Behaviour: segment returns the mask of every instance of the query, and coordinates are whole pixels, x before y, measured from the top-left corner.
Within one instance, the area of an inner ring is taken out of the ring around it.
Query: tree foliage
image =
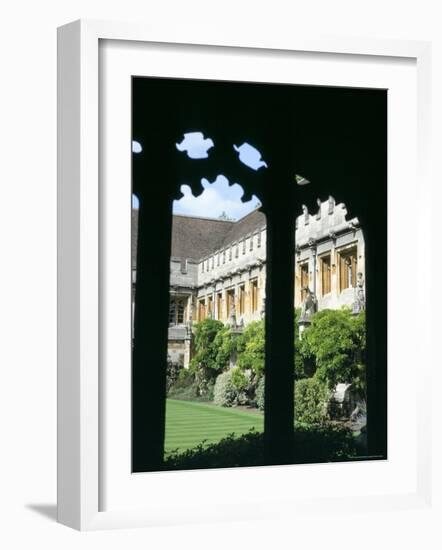
[[[244,405],[248,403],[248,397],[245,390],[248,388],[248,381],[246,375],[237,366],[222,373],[217,377],[214,389],[214,403],[220,406],[229,407],[237,405]]]
[[[238,365],[241,369],[252,371],[256,377],[260,378],[264,374],[265,354],[265,330],[264,321],[261,320],[249,323],[238,341],[237,345]],[[295,352],[294,361],[294,369],[295,379],[305,378],[304,365],[304,359],[299,350],[299,327],[298,322],[300,315],[300,309],[295,310],[294,343]]]
[[[222,373],[217,377],[216,382],[214,388],[214,403],[219,406],[230,407],[236,404],[238,392],[233,383],[230,370]]]
[[[217,376],[226,366],[219,356],[221,337],[218,335],[226,329],[221,321],[210,319],[206,319],[194,325],[194,354],[190,364],[190,368],[194,374],[196,383],[201,394],[208,391],[211,385],[213,385]]]
[[[239,368],[243,370],[250,370],[256,377],[260,377],[264,371],[265,349],[265,340],[264,323],[262,320],[252,322],[247,325],[243,333],[239,336],[237,344],[237,363]]]
[[[300,379],[295,382],[294,400],[295,404],[295,422],[313,424],[321,424],[327,421],[327,403],[330,396],[330,391],[322,381],[315,377]]]
[[[237,342],[236,335],[232,334],[230,327],[224,326],[217,334],[214,340],[213,345],[216,350],[215,360],[216,368],[219,372],[229,367],[231,356],[237,351]]]
[[[261,377],[257,385],[255,394],[255,398],[256,406],[259,410],[264,411],[265,405],[265,376]]]
[[[166,390],[168,394],[171,389],[176,383],[180,374],[183,369],[183,367],[177,363],[173,363],[169,355],[167,359],[166,383]]]
[[[306,360],[313,359],[316,366],[315,377],[332,389],[337,383],[346,382],[352,382],[360,390],[365,390],[365,317],[364,313],[354,316],[347,307],[339,310],[326,309],[318,312],[311,318],[311,324],[304,332],[299,344],[300,351]]]
[[[313,392],[317,390],[319,399],[322,395],[322,386],[327,386],[330,391],[339,382],[352,383],[361,393],[365,393],[365,350],[366,346],[364,313],[354,316],[347,307],[340,310],[322,310],[314,314],[311,319],[311,324],[299,338],[299,309],[295,311],[294,344],[294,378],[298,381],[314,375],[319,385],[312,381],[308,388],[309,394],[297,398],[309,400]],[[260,393],[264,386],[265,340],[265,326],[262,320],[249,323],[241,334],[236,333],[219,321],[211,319],[207,319],[194,326],[194,354],[190,365],[198,395],[208,395],[218,376],[229,368],[232,359],[237,364],[229,376],[229,383],[243,396],[247,397],[246,402],[250,404],[263,403]],[[304,381],[299,387],[307,390]]]

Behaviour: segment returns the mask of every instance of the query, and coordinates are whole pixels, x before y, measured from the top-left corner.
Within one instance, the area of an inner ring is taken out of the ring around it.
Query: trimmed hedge
[[[233,434],[214,444],[207,444],[203,442],[195,448],[186,451],[173,453],[166,458],[162,470],[174,470],[241,467],[248,466],[265,466],[264,449],[264,434],[252,430],[238,438]],[[331,425],[325,426],[296,426],[294,433],[294,441],[292,457],[287,457],[286,464],[316,463],[348,460],[356,456],[356,443],[350,431],[342,427]]]

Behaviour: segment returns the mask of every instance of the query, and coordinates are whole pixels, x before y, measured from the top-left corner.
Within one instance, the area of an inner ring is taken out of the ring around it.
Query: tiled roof
[[[257,209],[256,209],[239,220],[233,223],[231,229],[224,239],[223,246],[224,246],[242,239],[243,237],[260,229],[266,225],[266,218],[264,214]]]
[[[171,257],[197,260],[212,253],[216,250],[222,247],[227,236],[236,222],[208,218],[174,215],[173,217]]]
[[[171,256],[175,258],[198,260],[257,230],[265,225],[265,215],[255,210],[237,221],[230,221],[208,218],[179,215],[173,215]],[[138,218],[138,210],[132,209],[132,264],[135,269],[136,263],[137,232]]]

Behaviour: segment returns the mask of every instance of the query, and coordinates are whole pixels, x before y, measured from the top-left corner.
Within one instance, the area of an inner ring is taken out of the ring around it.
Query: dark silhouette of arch
[[[166,359],[169,291],[169,265],[173,200],[180,197],[179,186],[185,181],[196,196],[203,191],[200,181],[202,177],[212,180],[221,173],[244,188],[243,200],[249,200],[254,194],[260,198],[267,221],[265,450],[267,464],[291,463],[293,448],[293,327],[295,231],[295,214],[304,203],[313,212],[317,197],[332,194],[337,202],[345,201],[350,214],[359,216],[366,243],[368,454],[374,457],[386,457],[386,208],[386,134],[387,92],[379,90],[145,78],[133,78],[133,138],[142,144],[143,154],[133,155],[133,188],[140,200],[137,263],[137,279],[133,366],[133,471],[159,470],[163,458],[166,382]],[[184,132],[203,131],[216,144],[206,159],[193,160],[176,150],[175,144],[181,141]],[[232,145],[249,142],[260,151],[269,167],[255,172],[240,162]],[[300,174],[311,182],[306,185],[296,185],[295,174]]]

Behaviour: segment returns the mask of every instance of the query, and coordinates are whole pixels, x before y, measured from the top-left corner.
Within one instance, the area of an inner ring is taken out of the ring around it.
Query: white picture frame
[[[264,494],[263,500],[229,507],[222,501],[213,513],[205,502],[193,502],[186,514],[176,509],[167,514],[166,507],[151,505],[154,496],[166,482],[164,476],[180,476],[184,484],[190,473],[156,474],[149,506],[132,505],[125,500],[103,511],[100,485],[103,481],[103,440],[100,399],[102,366],[100,355],[100,283],[102,272],[99,213],[101,208],[100,177],[100,42],[107,41],[125,42],[127,48],[137,44],[167,44],[176,50],[185,45],[213,48],[230,48],[229,52],[270,51],[274,54],[301,52],[319,56],[365,56],[388,60],[412,59],[415,64],[417,85],[417,168],[419,175],[419,196],[422,207],[418,215],[420,231],[424,232],[431,217],[425,205],[431,205],[431,185],[428,170],[430,104],[429,97],[431,44],[424,42],[374,40],[340,37],[311,39],[300,36],[281,36],[268,43],[264,37],[241,37],[230,35],[206,37],[203,32],[189,37],[185,31],[168,33],[132,24],[91,21],[78,21],[60,28],[58,40],[58,187],[58,235],[58,522],[81,530],[173,524],[186,522],[258,518],[268,514],[267,506],[271,505],[273,514],[281,516],[327,509],[334,503],[319,491],[314,491],[314,498],[288,499],[284,491]],[[428,506],[431,498],[430,433],[426,422],[431,405],[425,392],[430,376],[430,361],[426,361],[416,385],[416,425],[415,488],[410,491],[388,491],[338,497],[341,511],[353,508],[356,504],[366,511]],[[201,472],[206,484],[208,478],[223,483],[239,474],[235,471],[211,472]],[[422,291],[417,298],[422,320],[421,333],[425,337],[426,324],[429,320],[428,304]],[[279,478],[282,483],[286,472],[282,466],[257,473],[267,477],[268,484]],[[423,247],[419,252],[424,258],[427,251]],[[329,475],[326,469],[316,475]]]

